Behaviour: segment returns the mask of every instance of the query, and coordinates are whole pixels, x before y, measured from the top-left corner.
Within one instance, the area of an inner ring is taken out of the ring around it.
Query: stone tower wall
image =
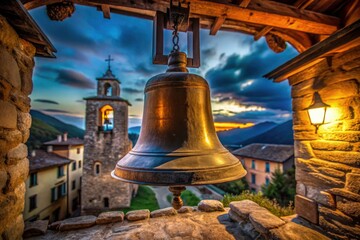
[[[127,128],[128,130],[128,106],[126,102],[113,100],[87,100],[86,113],[86,127],[84,157],[84,163],[82,183],[82,205],[83,213],[90,214],[96,214],[104,210],[104,198],[109,198],[109,209],[116,209],[129,207],[131,200],[134,188],[132,184],[124,183],[114,179],[110,175],[111,171],[114,170],[115,166],[119,159],[127,153],[131,148],[131,143],[128,137]],[[114,108],[114,129],[110,132],[98,131],[98,121],[101,107],[108,104]],[[96,176],[94,166],[98,161],[101,165],[101,174]]]
[[[25,144],[30,134],[31,117],[29,113],[30,109],[30,99],[28,96],[32,91],[32,73],[34,65],[34,60],[35,48],[29,43],[19,37],[11,26],[7,22],[0,14],[0,239],[21,239],[24,226],[23,217],[22,213],[24,209],[25,193],[25,180],[27,179],[29,170],[29,162],[27,158],[27,148]]]
[[[360,45],[343,53],[336,54],[332,59],[324,60],[309,68],[289,78],[289,82],[292,87],[293,122],[295,146],[297,193],[295,204],[297,214],[315,224],[319,225],[335,238],[343,239],[360,237],[360,98]],[[315,133],[315,128],[310,122],[306,108],[311,104],[314,91],[318,91],[323,101],[331,106],[328,110],[326,124],[319,127],[318,133]]]

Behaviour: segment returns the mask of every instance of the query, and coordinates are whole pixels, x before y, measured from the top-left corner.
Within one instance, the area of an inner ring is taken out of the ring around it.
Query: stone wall
[[[28,177],[29,165],[27,157],[27,148],[25,144],[29,136],[29,130],[31,123],[31,117],[29,113],[30,107],[30,99],[28,96],[32,91],[32,73],[34,65],[34,60],[35,48],[29,43],[20,38],[7,22],[5,18],[0,15],[0,116],[0,239],[21,239],[24,226],[22,213],[24,208],[25,188],[25,181]]]
[[[296,211],[298,215],[325,229],[333,238],[344,239],[356,238],[360,236],[360,113],[360,46],[358,46],[320,62],[313,66],[289,78],[289,82],[292,86],[293,122],[295,145],[297,192],[295,201]],[[325,103],[331,106],[327,111],[326,120],[316,133],[315,128],[310,122],[306,108],[311,104],[313,95],[316,90]]]

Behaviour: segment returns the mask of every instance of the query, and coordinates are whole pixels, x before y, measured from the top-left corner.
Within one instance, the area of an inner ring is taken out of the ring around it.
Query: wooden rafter
[[[220,29],[226,18],[226,15],[225,14],[221,16],[216,18],[212,25],[210,29],[210,35],[216,35],[217,31]]]
[[[246,8],[225,2],[220,3],[216,2],[200,0],[188,0],[191,4],[191,14],[211,17],[215,18],[227,13],[227,19],[231,19],[236,21],[275,27],[317,34],[331,34],[337,30],[340,22],[339,18],[330,16],[323,14],[306,10],[300,10],[295,7],[272,1],[252,0]],[[138,0],[129,1],[125,0],[108,0],[107,3],[112,8],[119,8],[124,7],[152,11],[153,16],[156,11],[165,11],[169,4],[169,1],[155,0],[151,3]],[[30,9],[51,3],[57,2],[61,0],[22,0],[26,8]],[[75,3],[84,5],[97,6],[104,4],[104,0],[73,0]]]
[[[106,4],[102,4],[101,7],[101,9],[103,13],[104,18],[110,19],[110,6]]]
[[[241,1],[239,5],[240,7],[245,8],[248,6],[251,0],[241,0]]]
[[[307,8],[310,4],[314,2],[314,0],[297,0],[294,5],[297,8],[303,10]],[[261,30],[254,36],[254,40],[256,41],[261,38],[261,37],[266,35],[268,33],[274,28],[270,26],[266,26]]]

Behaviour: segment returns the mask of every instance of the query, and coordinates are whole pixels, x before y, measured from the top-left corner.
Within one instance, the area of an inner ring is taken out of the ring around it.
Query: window
[[[101,165],[98,161],[97,163],[95,163],[94,167],[94,171],[95,175],[100,175],[101,171]]]
[[[57,190],[56,189],[58,188],[54,187],[51,189],[51,202],[53,202],[57,200],[58,199]]]
[[[267,187],[268,186],[270,182],[270,180],[267,176],[265,179],[265,183]]]
[[[77,154],[80,154],[81,150],[80,148],[75,149],[77,150]]]
[[[256,184],[256,175],[255,174],[251,174],[251,182],[252,184]]]
[[[76,162],[75,160],[72,164],[72,171],[75,171],[76,169]]]
[[[75,190],[76,188],[76,180],[73,180],[72,183],[72,190]]]
[[[30,187],[36,186],[38,184],[37,181],[37,172],[33,173],[31,173],[30,176]]]
[[[32,195],[34,196],[29,197],[29,212],[37,208],[37,195]]]
[[[65,176],[64,171],[64,166],[59,166],[58,169],[58,178]]]
[[[268,162],[267,161],[265,167],[266,169],[265,168],[266,173],[270,173],[270,163]]]
[[[81,160],[78,162],[78,168],[81,168],[82,163]]]
[[[72,202],[72,211],[75,211],[77,209],[78,203],[78,198],[77,197],[73,199]]]
[[[252,160],[251,167],[252,169],[256,169],[255,162],[255,160]]]
[[[60,198],[65,196],[67,192],[66,187],[66,183],[64,183],[56,187],[53,187],[51,190],[51,202],[54,202]]]
[[[60,212],[61,208],[60,207],[58,208],[54,211],[52,212],[52,216],[51,219],[52,217],[52,222],[58,221],[60,218]]]
[[[66,183],[65,183],[61,184],[61,185],[57,187],[58,197],[61,198],[59,197],[63,197],[65,196],[67,191],[66,190]]]
[[[99,127],[101,130],[102,131],[112,131],[114,124],[114,113],[113,108],[109,105],[104,105],[100,110],[100,118]]]
[[[107,96],[112,96],[112,87],[109,83],[105,83],[104,86],[104,95]]]
[[[109,207],[109,198],[105,197],[103,201],[104,201],[104,207],[107,208]]]

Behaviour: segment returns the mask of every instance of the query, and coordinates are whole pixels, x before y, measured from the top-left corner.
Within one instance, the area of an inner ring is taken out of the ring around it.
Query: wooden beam
[[[256,41],[258,40],[263,36],[270,32],[273,28],[274,27],[267,26],[265,27],[257,33],[256,34],[255,36],[254,34],[254,40]]]
[[[221,16],[216,18],[212,25],[210,29],[210,35],[216,35],[217,31],[220,29],[226,18],[226,14],[225,14]]]
[[[245,8],[225,2],[221,2],[223,3],[201,0],[187,0],[190,4],[191,14],[212,17],[218,17],[226,13],[227,18],[241,22],[250,23],[281,28],[317,34],[331,34],[337,30],[340,23],[339,18],[306,10],[300,10],[293,6],[273,1],[254,0],[250,1],[249,5]],[[153,0],[152,3],[139,0],[127,1],[129,0],[107,0],[107,4],[112,8],[120,6],[137,9],[149,10],[153,12],[158,11],[166,12],[168,5],[168,1]],[[22,0],[28,10],[29,9],[60,1],[61,0]],[[83,5],[94,6],[98,6],[105,3],[103,0],[73,0],[74,3]]]
[[[251,0],[241,0],[240,4],[238,5],[243,8],[247,8],[247,7],[249,4]]]
[[[258,1],[255,5],[253,0],[247,8],[241,8],[241,7],[229,4],[222,4],[206,1],[196,1],[191,3],[191,13],[216,17],[226,13],[228,19],[268,26],[283,28],[316,34],[330,34],[336,31],[340,22],[338,18],[308,11],[306,10],[300,10],[290,6],[283,4],[267,1]]]
[[[110,6],[106,4],[102,4],[101,7],[101,9],[103,13],[104,18],[109,19],[110,19]]]
[[[297,0],[294,5],[297,8],[303,10],[307,8],[314,0]],[[266,26],[254,36],[254,40],[256,41],[262,37],[263,36],[270,32],[273,28],[274,27]]]
[[[277,82],[282,81],[298,72],[306,66],[310,66],[314,62],[318,62],[333,53],[345,51],[345,50],[355,46],[359,46],[360,34],[360,19],[352,24],[343,28],[327,38],[321,42],[315,45],[296,57],[285,63],[274,70],[264,75],[265,78],[272,79]]]

